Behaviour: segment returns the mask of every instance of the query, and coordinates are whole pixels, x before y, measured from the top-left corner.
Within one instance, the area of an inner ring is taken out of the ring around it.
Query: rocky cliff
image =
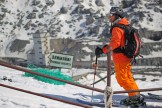
[[[50,46],[51,50],[55,49],[55,51],[65,51],[71,54],[71,53],[75,55],[77,59],[81,59],[85,57],[83,56],[89,55],[86,51],[82,50],[82,45],[77,43],[78,41],[76,40],[97,39],[97,41],[101,41],[103,37],[109,40],[110,36],[109,32],[110,26],[105,16],[108,13],[111,6],[122,6],[125,12],[125,16],[129,19],[131,25],[139,29],[141,37],[149,39],[155,41],[154,43],[144,43],[142,54],[149,55],[155,52],[161,52],[161,42],[157,42],[162,39],[162,1],[160,0],[43,0],[18,0],[14,1],[6,0],[1,0],[0,3],[1,8],[0,9],[0,33],[1,31],[0,37],[1,41],[0,42],[1,51],[0,56],[12,56],[12,53],[18,52],[17,55],[19,58],[19,54],[28,54],[34,48],[32,41],[33,37],[33,33],[49,33],[51,38],[56,39],[60,39],[59,41],[64,41],[63,44],[65,45],[60,45],[58,41],[57,42],[51,40]],[[160,64],[162,62],[154,63],[161,59],[161,56],[156,57],[152,56],[142,59],[146,61],[140,61],[140,64],[148,65],[153,64]],[[83,47],[89,47],[93,52],[96,45],[91,45],[87,44]],[[77,41],[73,43],[68,40],[72,39]],[[95,55],[91,51],[90,55]],[[27,50],[27,46],[30,46]]]

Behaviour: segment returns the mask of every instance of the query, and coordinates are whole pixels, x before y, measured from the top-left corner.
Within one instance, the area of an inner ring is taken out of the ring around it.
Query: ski
[[[106,105],[104,103],[104,99],[98,98],[94,98],[96,97],[92,98],[91,96],[84,95],[80,95],[80,97],[76,99],[78,102],[83,104],[91,106],[103,107]],[[126,108],[146,108],[144,107],[140,107],[128,106],[122,105],[121,106],[120,101],[116,100],[114,100],[112,101],[112,105],[113,107]]]
[[[141,94],[145,99],[149,99],[158,100],[162,100],[162,95],[158,95],[150,93],[148,93],[148,95]]]
[[[162,100],[162,95],[152,94],[153,93],[148,93],[148,95],[158,100]]]
[[[96,96],[92,97],[87,95],[79,95],[79,98],[76,99],[76,101],[82,104],[89,105],[90,106],[94,106],[102,108],[106,107],[105,106],[103,97],[94,97]],[[120,104],[120,100],[115,98],[113,98],[112,103],[112,107],[127,108],[161,108],[161,106],[156,106],[158,105],[155,106],[147,104],[145,103],[147,102],[142,103],[138,105],[128,105],[130,106],[122,105]],[[154,95],[155,94],[150,94],[148,95],[146,95],[144,96],[148,96],[151,97],[149,95],[150,95]]]
[[[114,103],[113,102],[112,107],[119,108],[161,108],[161,106],[145,105],[143,106],[128,106],[120,105],[120,103]],[[104,108],[104,106],[105,108],[104,103],[92,102],[92,103],[88,101],[79,99],[76,99],[79,103],[91,106],[96,106],[97,107]]]
[[[104,107],[104,103],[102,99],[94,98],[90,97],[92,96],[83,95],[79,95],[81,96],[77,99],[76,100],[81,103],[84,104],[92,106]]]

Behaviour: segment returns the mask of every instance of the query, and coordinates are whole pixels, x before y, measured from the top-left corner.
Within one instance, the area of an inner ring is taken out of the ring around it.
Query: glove
[[[102,51],[105,55],[106,54],[111,51],[111,47],[108,45],[104,45],[102,49]]]
[[[95,50],[95,55],[98,57],[100,57],[101,54],[103,54],[102,49],[103,48],[97,47]]]

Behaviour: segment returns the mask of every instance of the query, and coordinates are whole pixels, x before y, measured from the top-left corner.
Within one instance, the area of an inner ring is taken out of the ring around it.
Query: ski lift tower
[[[43,32],[37,31],[37,32],[33,34],[34,48],[34,56],[33,63],[40,66],[46,66],[48,65],[48,61],[49,51],[50,53],[49,48],[49,34],[47,32]]]

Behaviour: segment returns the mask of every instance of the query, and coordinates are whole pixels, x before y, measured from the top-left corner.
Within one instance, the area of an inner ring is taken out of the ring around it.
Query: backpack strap
[[[127,27],[130,25],[119,24],[115,24],[111,27],[110,32],[112,35],[112,31],[114,27],[118,27],[124,30],[124,35],[125,37],[127,32],[128,33],[129,32]],[[116,53],[124,53],[124,48],[120,46],[119,47],[114,49],[113,52]]]
[[[124,32],[127,31],[127,28],[125,28],[131,26],[129,25],[119,24],[115,24],[111,27],[110,32],[111,34],[114,27],[118,27],[124,30]]]

